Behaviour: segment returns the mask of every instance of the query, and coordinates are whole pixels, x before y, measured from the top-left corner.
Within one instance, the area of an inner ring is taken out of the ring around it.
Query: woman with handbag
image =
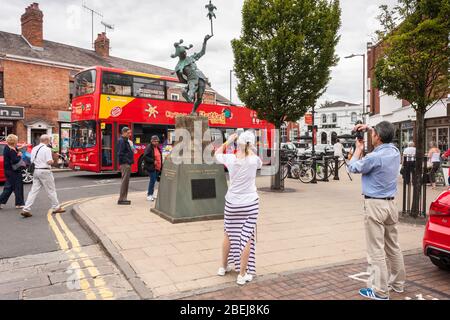
[[[147,172],[150,178],[148,189],[147,197],[147,201],[155,201],[154,191],[156,182],[158,181],[159,174],[161,173],[162,167],[162,152],[160,151],[159,144],[160,141],[158,136],[154,135],[151,139],[151,143],[146,147],[144,154],[144,165]]]
[[[8,202],[10,196],[14,191],[15,197],[15,204],[17,209],[21,209],[25,205],[24,198],[23,186],[22,177],[22,170],[26,165],[22,158],[22,153],[18,151],[17,147],[18,141],[18,137],[12,134],[7,136],[6,140],[7,144],[4,149],[3,155],[4,159],[4,169],[6,180],[2,194],[0,196],[0,209]]]

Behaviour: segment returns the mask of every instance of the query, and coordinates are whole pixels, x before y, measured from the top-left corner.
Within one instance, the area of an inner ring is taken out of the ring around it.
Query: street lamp
[[[366,108],[365,104],[366,92],[366,70],[365,66],[366,60],[366,55],[364,54],[353,54],[349,56],[344,57],[346,58],[344,59],[348,59],[356,57],[363,57],[363,103],[362,112],[363,122],[365,125],[366,121],[366,112],[365,108]]]

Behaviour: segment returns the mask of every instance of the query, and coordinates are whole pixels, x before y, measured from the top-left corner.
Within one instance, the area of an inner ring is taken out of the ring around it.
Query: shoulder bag
[[[45,146],[41,146],[36,153],[35,157],[34,158],[29,167],[29,171],[32,175],[33,173],[34,175],[35,167],[34,161],[35,161],[38,154],[42,147],[43,147]]]

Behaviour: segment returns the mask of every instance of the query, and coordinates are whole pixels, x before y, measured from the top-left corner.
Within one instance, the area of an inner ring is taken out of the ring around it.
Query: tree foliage
[[[330,68],[338,63],[338,58],[335,54],[335,48],[339,40],[338,32],[340,25],[340,16],[341,12],[338,0],[329,1],[325,0],[245,0],[242,11],[243,23],[241,38],[232,41],[235,60],[234,70],[239,81],[237,91],[240,98],[248,107],[258,112],[259,117],[272,123],[278,128],[286,121],[297,121],[317,100],[325,90],[330,78]]]
[[[402,0],[394,10],[390,10],[383,6],[382,20],[380,20],[385,29],[379,33],[382,37],[384,56],[377,62],[375,74],[375,86],[387,94],[409,101],[414,109],[424,112],[436,101],[446,97],[449,85],[449,67],[450,47],[448,43],[450,28],[449,20],[450,0]],[[398,26],[395,21],[402,21]]]
[[[379,18],[384,30],[378,32],[383,52],[375,67],[375,77],[374,86],[386,93],[400,99],[407,100],[416,111],[416,173],[413,177],[414,188],[412,210],[412,215],[416,217],[419,213],[419,204],[421,185],[420,180],[423,172],[422,161],[425,149],[425,114],[434,104],[447,96],[449,87],[449,72],[450,50],[449,42],[450,28],[450,0],[399,0],[398,5],[391,10],[386,6],[381,6],[382,12]]]

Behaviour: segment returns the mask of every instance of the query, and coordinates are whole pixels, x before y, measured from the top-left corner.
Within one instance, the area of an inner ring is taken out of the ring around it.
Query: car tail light
[[[440,202],[436,201],[432,203],[430,207],[429,215],[450,215],[450,205],[444,204]]]

